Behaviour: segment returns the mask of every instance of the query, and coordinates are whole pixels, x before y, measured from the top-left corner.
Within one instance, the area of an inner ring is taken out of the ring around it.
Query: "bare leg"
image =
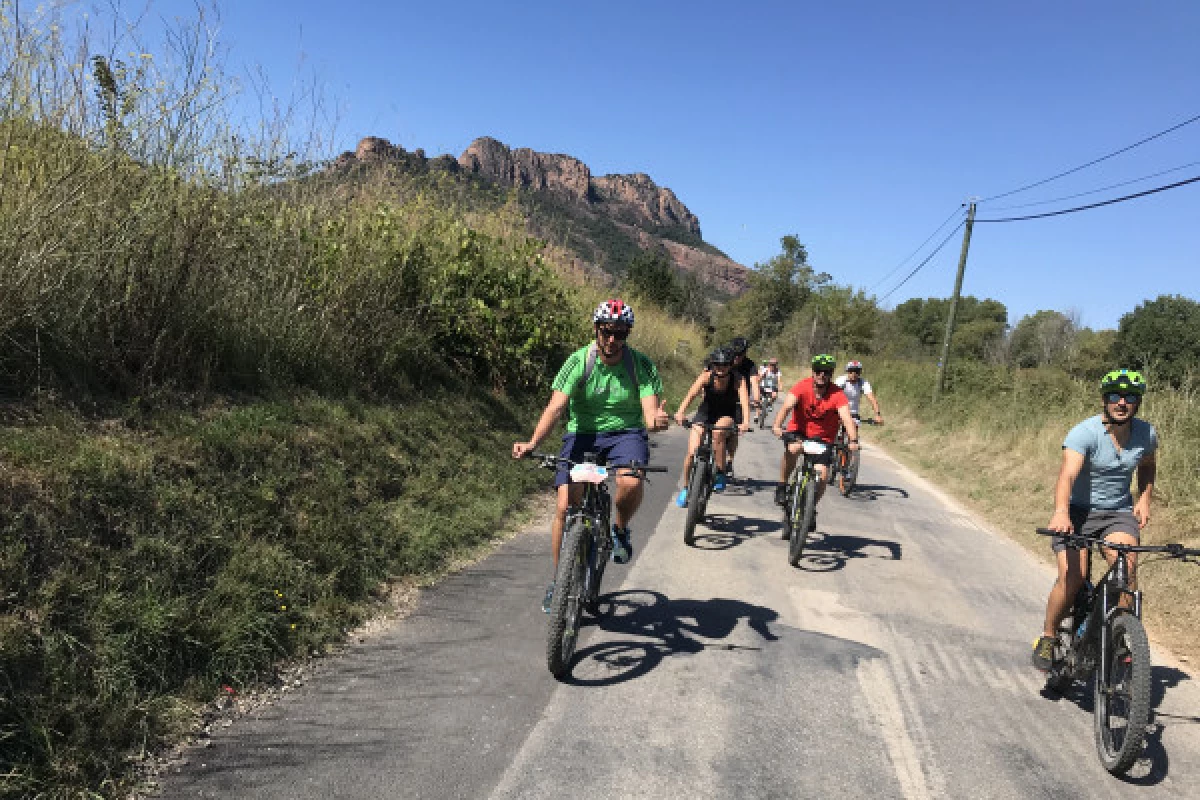
[[[1069,611],[1079,588],[1084,584],[1087,554],[1086,550],[1068,549],[1057,553],[1058,577],[1049,594],[1044,626],[1044,635],[1054,637],[1059,624]]]
[[[1129,580],[1129,589],[1134,592],[1137,586],[1136,575],[1137,553],[1128,553],[1125,555],[1128,568]],[[1115,543],[1133,545],[1137,544],[1136,538],[1131,534],[1123,532],[1118,532],[1107,535],[1104,540]],[[1115,564],[1118,553],[1112,550],[1104,549],[1104,556],[1110,565]],[[1133,598],[1129,595],[1122,595],[1119,602],[1122,607],[1131,609]]]
[[[639,508],[643,498],[643,481],[639,478],[627,475],[618,475],[616,479],[617,488],[615,500],[615,516],[614,523],[621,527],[627,527],[630,520]]]

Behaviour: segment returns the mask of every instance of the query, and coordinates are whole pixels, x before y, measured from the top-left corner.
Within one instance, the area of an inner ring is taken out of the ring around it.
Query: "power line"
[[[991,211],[1011,210],[1049,204],[1094,194],[1137,183],[1157,177],[1186,169],[1198,165],[1200,161],[1195,161],[1186,164],[1133,179],[1112,184],[1092,190],[1059,197],[1052,199],[1021,204],[993,207]]]
[[[962,205],[953,211],[915,250],[902,260],[886,274],[867,290],[869,294],[876,288],[883,284],[896,272],[907,263],[915,256],[957,215],[962,214]]]
[[[905,284],[923,268],[945,245],[957,232],[966,222],[960,221],[931,253],[898,284],[891,290],[877,301],[879,304],[883,302]]]
[[[977,202],[981,203],[1018,193],[1050,182],[1074,173],[1091,166],[1114,157],[1163,136],[1187,125],[1200,120],[1200,114],[1125,147],[1076,167],[1036,182],[1005,192],[984,198]]]
[[[1122,202],[1169,190],[1200,181],[1200,175],[1186,180],[1129,195],[1100,202],[1077,207],[1039,214],[995,219],[977,219],[976,222],[1007,222],[1029,220],[1068,214]]]

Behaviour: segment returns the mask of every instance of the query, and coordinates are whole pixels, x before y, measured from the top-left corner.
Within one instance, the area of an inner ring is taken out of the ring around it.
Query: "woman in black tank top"
[[[742,408],[742,421],[738,431],[747,432],[751,418],[748,393],[745,382],[732,374],[732,354],[722,348],[711,353],[705,369],[696,378],[675,415],[676,421],[682,425],[685,420],[685,412],[694,400],[702,394],[703,400],[694,418],[694,422],[703,422],[719,427],[733,427],[736,408]],[[676,505],[686,506],[686,488],[689,484],[692,459],[703,435],[703,429],[699,426],[691,428],[688,451],[685,457],[680,494]],[[716,486],[723,488],[726,459],[726,447],[730,431],[713,431],[714,458],[718,471]]]

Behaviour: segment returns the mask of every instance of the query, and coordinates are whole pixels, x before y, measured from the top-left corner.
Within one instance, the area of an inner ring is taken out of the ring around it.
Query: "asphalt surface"
[[[859,489],[846,499],[830,490],[819,507],[818,525],[800,569],[789,567],[772,496],[781,445],[763,431],[744,439],[736,462],[738,481],[712,499],[694,548],[682,543],[683,511],[671,503],[687,433],[676,429],[654,438],[654,460],[674,470],[655,479],[634,525],[636,559],[606,571],[604,613],[585,627],[570,681],[558,683],[545,669],[545,619],[538,606],[550,571],[548,531],[519,534],[490,557],[422,593],[415,614],[323,665],[314,679],[280,702],[238,719],[162,778],[163,797],[360,798],[545,798],[576,794],[604,797],[1122,798],[1200,797],[1200,687],[1167,653],[1154,652],[1155,715],[1145,754],[1126,781],[1104,772],[1094,751],[1090,692],[1078,690],[1064,698],[1043,695],[1041,676],[1029,666],[1030,640],[1038,633],[1052,572],[1015,544],[988,530],[876,448],[864,451]]]

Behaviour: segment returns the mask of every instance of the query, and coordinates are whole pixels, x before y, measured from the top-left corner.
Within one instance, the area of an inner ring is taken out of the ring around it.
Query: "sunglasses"
[[[604,338],[613,338],[619,341],[623,341],[627,339],[630,333],[629,328],[597,327],[597,336]]]
[[[1116,403],[1123,399],[1128,404],[1135,405],[1140,403],[1141,399],[1141,395],[1132,392],[1128,393],[1111,392],[1104,395],[1105,401],[1109,403]]]
[[[828,369],[814,369],[813,372],[820,375],[831,376],[833,371]]]

